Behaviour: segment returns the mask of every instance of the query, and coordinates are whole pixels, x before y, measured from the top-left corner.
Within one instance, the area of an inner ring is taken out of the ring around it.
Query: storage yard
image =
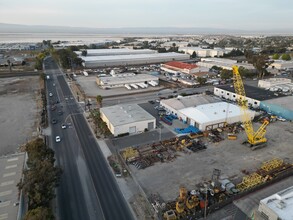
[[[198,150],[191,151],[187,144],[174,139],[168,141],[138,147],[138,151],[137,157],[142,158],[141,160],[130,160],[129,164],[129,168],[134,177],[145,191],[148,196],[158,194],[161,199],[166,202],[171,201],[176,201],[179,194],[179,188],[183,186],[189,191],[198,189],[198,184],[211,180],[215,168],[221,171],[220,179],[228,179],[235,185],[241,182],[243,177],[254,172],[261,166],[263,162],[276,158],[280,158],[285,161],[292,163],[293,154],[290,141],[293,131],[291,122],[283,122],[277,121],[269,124],[267,131],[268,147],[253,151],[241,143],[246,139],[245,132],[240,130],[238,136],[237,140],[228,140],[226,131],[220,135],[224,139],[213,142],[211,137],[203,137],[199,135],[193,137],[194,146],[197,146]],[[257,122],[256,126],[261,126]]]

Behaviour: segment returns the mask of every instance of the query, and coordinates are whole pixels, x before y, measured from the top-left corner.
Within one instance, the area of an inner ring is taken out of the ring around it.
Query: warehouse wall
[[[215,87],[214,88],[214,94],[219,97],[234,101],[235,101],[239,98],[241,97],[238,94],[231,92]],[[247,101],[248,99],[248,104],[255,108],[258,108],[260,105],[260,101],[258,101],[258,100],[246,97]]]
[[[293,119],[293,111],[280,105],[276,104],[269,103],[267,102],[261,102],[260,105],[260,109],[261,109],[269,113],[271,113],[275,115],[292,121]]]
[[[114,127],[114,131],[113,134],[114,136],[118,136],[119,134],[128,133],[130,130],[130,128],[135,126],[136,128],[136,132],[134,133],[139,133],[144,132],[145,129],[148,129],[148,124],[149,122],[153,122],[153,126],[154,125],[152,129],[154,129],[156,125],[156,119],[154,119],[150,120],[140,121],[136,122],[127,124]]]

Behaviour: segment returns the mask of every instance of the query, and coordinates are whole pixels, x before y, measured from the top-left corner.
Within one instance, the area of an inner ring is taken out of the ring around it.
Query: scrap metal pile
[[[161,218],[166,220],[187,219],[197,219],[201,218],[233,201],[234,199],[238,199],[263,187],[268,186],[273,179],[277,179],[279,180],[293,174],[293,164],[285,162],[277,157],[273,159],[263,163],[260,169],[249,175],[244,176],[241,183],[237,184],[232,183],[229,179],[220,179],[220,171],[215,168],[212,180],[199,185],[196,189],[188,191],[183,187],[180,188],[180,196],[174,201],[172,201],[158,205],[158,201],[150,201],[157,206],[155,207],[160,207]]]
[[[206,149],[206,145],[202,141],[197,138],[193,139],[186,135],[178,137],[163,141],[139,147],[129,147],[125,149],[121,152],[122,157],[124,158],[126,162],[132,164],[139,169],[143,169],[152,165],[157,162],[164,162],[171,161],[175,159],[177,155],[175,154],[179,151],[187,153],[196,152]]]

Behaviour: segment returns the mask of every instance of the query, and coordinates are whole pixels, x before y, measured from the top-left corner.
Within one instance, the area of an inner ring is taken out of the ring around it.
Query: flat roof
[[[161,104],[162,103],[176,110],[185,109],[183,108],[193,107],[204,104],[215,103],[220,101],[221,100],[217,97],[215,97],[207,95],[201,94],[197,94],[199,95],[183,96],[185,97],[167,99],[161,100]]]
[[[106,61],[110,61],[129,60],[134,60],[132,59],[138,60],[142,60],[152,58],[157,58],[176,57],[180,57],[184,58],[189,59],[189,55],[172,52],[170,53],[164,53],[146,54],[140,54],[122,55],[118,55],[100,56],[89,56],[83,57],[85,56],[80,56],[80,58],[86,62]]]
[[[119,74],[118,76],[105,77],[101,77],[99,78],[104,85],[123,84],[135,83],[147,81],[158,81],[159,78],[156,76],[151,75],[147,74],[138,74],[130,76],[128,75],[123,76],[123,74]]]
[[[100,111],[107,117],[110,122],[114,127],[142,121],[151,120],[155,120],[155,118],[141,107],[139,105],[135,104],[121,104],[119,105],[118,105],[107,107],[100,108]]]
[[[180,112],[189,118],[201,124],[213,121],[217,121],[221,120],[226,121],[227,118],[237,117],[241,117],[242,113],[240,107],[236,106],[236,105],[224,102],[219,102],[215,103],[212,103],[208,104],[200,105],[196,107],[191,107],[180,110]],[[251,113],[253,112],[249,110]]]
[[[274,92],[260,88],[248,85],[244,85],[245,93],[246,93],[246,97],[254,99],[260,101],[268,100],[280,97],[284,97],[286,95],[278,94],[280,95],[275,95]],[[231,92],[235,93],[234,86],[231,87],[230,85],[221,85],[215,87],[218,88]]]
[[[19,208],[19,205],[13,205],[19,203],[19,191],[17,185],[20,180],[22,176],[23,169],[25,158],[25,153],[18,153],[20,154],[15,154],[4,156],[0,158],[0,178],[1,176],[0,183],[0,219],[17,219],[18,212]]]
[[[162,65],[167,66],[178,68],[181,69],[188,69],[190,70],[198,67],[198,66],[194,64],[190,64],[182,62],[174,61],[170,61],[172,62],[168,62]]]
[[[277,214],[280,219],[285,220],[292,220],[293,216],[293,186],[290,187],[281,191],[266,198],[261,200],[260,203],[263,203],[275,213]]]
[[[90,56],[94,55],[98,56],[102,56],[107,54],[111,55],[120,54],[129,54],[146,53],[146,54],[153,53],[157,53],[157,51],[148,49],[139,49],[135,50],[127,48],[117,48],[113,49],[87,49],[87,55]],[[75,51],[76,54],[80,55],[81,53],[81,51]]]

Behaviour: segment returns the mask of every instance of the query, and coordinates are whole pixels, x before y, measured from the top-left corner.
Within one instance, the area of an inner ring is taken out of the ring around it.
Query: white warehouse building
[[[140,54],[153,54],[158,52],[156,50],[144,49],[138,49],[134,50],[127,48],[116,48],[114,49],[87,49],[87,56],[106,56],[119,55],[123,55]],[[78,55],[81,55],[82,51],[76,51],[74,52]]]
[[[208,68],[212,68],[213,66],[217,66],[222,68],[225,69],[232,70],[232,66],[235,65],[236,65],[239,67],[241,66],[251,71],[255,71],[255,69],[253,65],[252,64],[244,63],[238,63],[237,60],[228,59],[224,58],[201,58],[201,61],[196,64],[199,66],[200,66]]]
[[[97,85],[103,89],[117,88],[122,87],[130,88],[131,90],[131,87],[135,89],[142,88],[146,88],[149,86],[154,86],[152,87],[159,85],[159,77],[147,74],[122,73],[124,74],[116,74],[112,76],[106,77],[97,77],[96,80]]]
[[[132,134],[144,132],[146,130],[150,130],[155,128],[156,124],[156,119],[137,104],[122,104],[118,105],[107,107],[100,108],[101,118],[107,125],[111,132],[115,137],[122,134],[128,134],[126,133]]]
[[[196,95],[195,95],[180,97],[168,99],[164,99],[160,101],[160,105],[168,112],[175,115],[178,115],[180,110],[190,107],[194,107],[199,105],[213,103],[221,101],[219,98],[216,98],[212,96],[200,94]]]
[[[216,103],[212,103],[208,104],[200,105],[196,107],[191,107],[183,109],[179,111],[178,116],[180,118],[188,124],[197,127],[200,131],[210,130],[221,127],[224,127],[227,122],[229,124],[242,121],[242,112],[240,108],[236,105],[224,102],[218,102]],[[256,112],[248,110],[248,114],[250,115],[251,121],[254,117]]]
[[[83,66],[86,68],[111,67],[116,66],[139,65],[146,65],[155,63],[159,63],[171,61],[182,61],[190,59],[189,55],[172,52],[170,53],[165,53],[143,54],[121,55],[98,56],[80,56],[80,57],[83,61]]]
[[[192,55],[195,52],[198,57],[218,57],[222,56],[226,53],[228,53],[225,49],[219,48],[210,49],[206,49],[198,47],[181,47],[177,50],[179,51],[183,51],[186,54]]]
[[[293,186],[290,187],[270,196],[261,200],[259,206],[258,210],[264,218],[264,219],[271,220],[292,220],[293,218]]]

